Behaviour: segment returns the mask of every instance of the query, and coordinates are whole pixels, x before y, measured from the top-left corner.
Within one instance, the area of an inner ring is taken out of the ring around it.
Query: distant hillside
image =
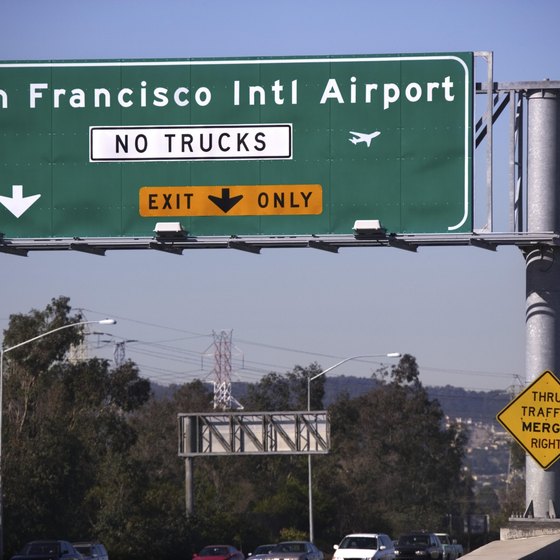
[[[447,385],[440,387],[427,387],[430,397],[439,401],[445,414],[452,418],[471,419],[476,422],[481,422],[485,424],[491,424],[496,422],[496,416],[511,400],[509,394],[504,391],[473,391]],[[361,378],[349,376],[331,376],[326,379],[324,404],[326,408],[335,401],[339,395],[346,393],[352,398],[362,395],[375,387],[375,381],[370,378]],[[242,401],[247,392],[248,383],[238,382],[232,382],[232,393],[237,400]],[[165,387],[152,383],[152,389],[157,398],[164,398],[176,391],[176,386]]]
[[[430,397],[439,401],[445,414],[453,418],[467,418],[487,424],[495,422],[495,417],[510,401],[510,397],[506,391],[473,391],[447,385],[439,387],[427,387]],[[328,377],[326,382],[324,403],[326,407],[336,400],[337,396],[345,392],[353,398],[365,393],[375,387],[375,380],[368,378],[359,378],[347,376]]]
[[[456,387],[448,386],[442,387],[428,387],[429,394],[432,398],[436,398],[440,403],[445,414],[453,418],[460,418],[464,419],[469,418],[476,422],[481,422],[485,424],[497,423],[496,416],[511,400],[511,395],[505,391],[471,391]]]

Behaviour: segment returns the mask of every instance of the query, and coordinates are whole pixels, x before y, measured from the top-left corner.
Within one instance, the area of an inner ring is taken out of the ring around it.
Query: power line
[[[189,336],[155,341],[137,340],[133,343],[127,345],[127,353],[147,357],[172,363],[181,363],[194,365],[203,358],[204,352],[174,345],[175,342],[191,342],[207,339],[211,339],[213,335],[151,322],[138,320],[123,316],[114,316],[117,319],[149,327],[155,329],[162,329],[184,334]],[[291,370],[294,364],[284,365],[243,359],[242,363],[236,362],[232,356],[232,374],[241,379],[256,380],[261,376],[274,372]],[[509,380],[511,383],[515,378],[515,373],[481,371],[477,370],[451,369],[431,366],[420,366],[421,375],[433,373],[443,373],[449,376],[462,376]],[[341,356],[316,352],[244,339],[238,339],[238,343],[245,347],[250,346],[318,359],[340,360]],[[160,375],[177,383],[182,383],[181,376],[185,373],[158,366],[143,364],[142,371],[159,371]],[[104,314],[102,312],[81,308],[81,311]],[[199,372],[203,373],[202,364]],[[377,361],[377,366],[382,364]],[[489,390],[480,388],[478,390]]]

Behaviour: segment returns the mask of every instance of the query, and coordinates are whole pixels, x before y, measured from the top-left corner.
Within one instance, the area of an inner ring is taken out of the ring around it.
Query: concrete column
[[[560,231],[560,208],[558,203],[560,184],[560,165],[559,160],[560,138],[559,110],[560,91],[556,90],[528,91],[527,98],[528,111],[527,166],[528,209],[527,222],[529,232]],[[560,248],[542,247],[526,252],[526,378],[529,384],[547,370],[560,377]],[[554,512],[550,505],[560,514],[560,464],[557,463],[545,471],[528,455],[526,461],[526,506],[532,505],[535,518],[547,518]]]

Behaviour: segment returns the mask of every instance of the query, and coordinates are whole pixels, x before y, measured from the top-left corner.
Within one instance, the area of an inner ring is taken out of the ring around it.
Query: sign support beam
[[[530,232],[559,231],[560,223],[560,207],[556,194],[560,186],[560,167],[558,155],[560,134],[560,89],[554,90],[535,90],[527,92],[528,106],[528,190],[530,194],[528,204],[528,228]],[[525,250],[526,266],[526,379],[529,384],[544,370],[550,370],[557,375],[560,370],[560,251],[558,247],[549,246]],[[526,503],[528,512],[532,508],[535,518],[549,518],[554,509],[560,507],[560,464],[556,463],[547,470],[542,469],[530,455],[526,456]]]

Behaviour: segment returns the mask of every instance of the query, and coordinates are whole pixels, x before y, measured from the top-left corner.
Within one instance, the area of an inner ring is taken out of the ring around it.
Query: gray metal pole
[[[192,515],[194,511],[194,458],[188,455],[185,459],[185,502],[186,516],[188,517]],[[191,452],[193,443],[196,439],[194,421],[192,417],[186,417],[182,436],[184,437],[183,445],[186,452]]]
[[[527,126],[528,132],[527,173],[528,207],[527,223],[529,232],[560,231],[560,206],[557,199],[560,186],[560,167],[559,160],[560,138],[559,110],[560,90],[542,90],[527,92]],[[560,248],[547,248],[532,249],[526,253],[526,379],[529,384],[547,370],[560,377]],[[526,504],[536,518],[554,517],[556,508],[560,507],[560,464],[557,463],[545,471],[527,454],[526,463]]]
[[[313,509],[313,502],[312,479],[312,460],[310,452],[308,455],[308,506],[309,528],[309,539],[311,543],[314,543],[314,532]],[[308,374],[307,381],[307,407],[308,413],[311,409],[311,398],[310,394],[311,388],[311,382],[312,378]]]
[[[185,499],[186,513],[187,517],[192,515],[194,511],[194,500],[193,495],[194,491],[193,484],[194,477],[193,472],[193,457],[185,457]]]

